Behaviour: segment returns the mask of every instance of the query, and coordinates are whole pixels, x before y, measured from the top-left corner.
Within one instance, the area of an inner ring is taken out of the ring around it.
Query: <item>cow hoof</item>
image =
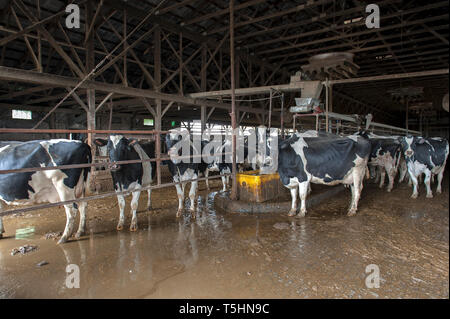
[[[62,244],[67,242],[67,238],[63,237],[62,237],[58,240],[57,244]]]
[[[307,212],[302,212],[300,211],[296,217],[298,218],[302,218],[305,217],[306,213]]]
[[[83,236],[84,232],[77,232],[75,235],[75,239],[78,239]]]
[[[115,228],[119,231],[123,230],[123,225],[119,225]]]
[[[296,210],[290,210],[288,214],[289,217],[292,217],[296,215]]]
[[[414,194],[410,196],[412,197],[410,198],[414,199],[417,199],[418,198],[418,194]]]
[[[147,211],[151,211],[153,209],[152,206],[148,206],[147,209]]]
[[[426,198],[433,198],[433,195],[432,194],[428,194],[427,193]]]
[[[178,210],[176,214],[176,217],[179,218],[181,217],[183,211],[182,210]]]
[[[356,210],[350,210],[349,212],[348,210],[347,216],[355,216],[356,214]]]
[[[436,193],[438,194],[442,194],[442,191],[441,190],[437,190]],[[1,234],[0,237],[1,239]]]
[[[0,232],[0,239],[4,237],[3,236]]]
[[[133,225],[131,226],[130,227],[130,231],[132,232],[136,232],[138,229],[137,225]]]
[[[391,189],[387,189],[387,192],[391,192],[393,190]]]

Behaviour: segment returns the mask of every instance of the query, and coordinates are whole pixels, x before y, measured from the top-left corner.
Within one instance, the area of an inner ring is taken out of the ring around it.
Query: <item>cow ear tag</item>
[[[132,146],[138,141],[134,139],[130,141],[129,145]]]
[[[94,143],[99,146],[104,146],[102,142],[97,139],[96,140],[95,138]]]

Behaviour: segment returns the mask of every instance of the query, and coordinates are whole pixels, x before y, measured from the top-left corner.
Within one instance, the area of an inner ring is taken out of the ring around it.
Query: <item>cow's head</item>
[[[108,144],[108,140],[99,138],[98,138],[94,140],[94,144],[95,144],[100,147],[102,147]]]
[[[69,138],[71,140],[76,140],[80,141],[85,142],[87,141],[88,135],[85,133],[70,133]]]
[[[417,146],[425,143],[425,139],[423,137],[405,136],[400,139],[400,142],[402,150],[406,158],[409,158],[413,156]]]
[[[119,171],[123,166],[115,162],[128,160],[130,158],[129,153],[132,152],[133,145],[138,141],[133,139],[128,139],[122,135],[115,134],[110,136],[107,144],[107,148],[110,160],[109,170],[114,171]]]

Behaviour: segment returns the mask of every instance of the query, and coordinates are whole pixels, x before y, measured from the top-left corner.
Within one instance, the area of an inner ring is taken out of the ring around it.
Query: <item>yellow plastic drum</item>
[[[260,175],[258,170],[253,171],[249,171],[237,174],[238,194],[239,200],[259,203],[275,199],[281,195],[282,193],[286,191],[280,180],[278,173]]]

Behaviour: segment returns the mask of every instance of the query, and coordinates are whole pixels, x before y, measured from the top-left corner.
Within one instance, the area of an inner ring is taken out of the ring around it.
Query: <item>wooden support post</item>
[[[87,120],[87,130],[96,130],[95,113],[96,106],[95,103],[95,89],[87,89],[87,99],[88,105]],[[91,33],[86,39],[86,73],[88,73],[95,67],[94,39]],[[87,34],[89,25],[92,21],[93,17],[93,5],[91,0],[86,3],[86,18],[85,31]],[[88,132],[88,144],[93,148],[93,134]],[[94,167],[91,168],[94,169]]]
[[[281,111],[280,122],[281,132],[281,136],[283,139],[285,135],[284,128],[284,93],[282,93],[281,96]]]
[[[331,83],[329,86],[330,91],[329,92],[329,112],[333,112],[333,86]]]
[[[269,116],[268,114],[269,120],[268,118],[269,123],[268,125],[270,130],[271,126],[271,122],[272,112],[272,101],[273,95],[273,91],[271,88],[270,93],[269,110]]]
[[[328,79],[327,77],[325,85],[326,95],[326,104],[325,121],[325,129],[328,134],[329,131],[329,116],[328,118],[329,112],[329,86]]]
[[[406,96],[404,99],[406,108],[406,124],[405,122],[406,133],[408,136],[409,126],[409,100]]]
[[[236,158],[236,117],[235,86],[235,67],[234,36],[234,0],[229,0],[230,14],[230,50],[231,76],[231,110],[230,117],[231,115],[232,137],[232,177],[231,200],[237,200],[237,182],[236,175],[237,171]]]
[[[183,66],[182,68],[183,62],[183,36],[181,32],[180,31],[179,38],[179,69],[180,67],[179,75],[179,94],[182,95],[183,95]]]
[[[127,70],[127,54],[125,53],[123,57],[123,69],[124,85],[127,86],[128,86]],[[123,39],[126,39],[127,35],[127,12],[126,7],[123,12]],[[128,45],[127,41],[124,41],[123,46],[124,51],[126,52],[128,49]]]
[[[156,91],[160,92],[161,82],[161,31],[159,27],[157,27],[154,32],[154,78]],[[161,155],[161,136],[158,132],[155,137],[156,159],[157,157],[156,165],[157,175],[157,184],[160,185],[161,183],[161,161],[160,163]],[[156,115],[154,119],[155,129],[157,131],[161,131],[162,127],[162,99],[155,99],[156,105]]]
[[[202,64],[201,62],[202,67],[200,77],[201,75],[201,88],[204,93],[207,89],[207,65],[206,67],[207,60],[207,49],[206,45],[203,45],[201,56],[201,58]],[[205,130],[206,126],[206,116],[207,110],[205,105],[201,105],[201,129],[202,133]]]

